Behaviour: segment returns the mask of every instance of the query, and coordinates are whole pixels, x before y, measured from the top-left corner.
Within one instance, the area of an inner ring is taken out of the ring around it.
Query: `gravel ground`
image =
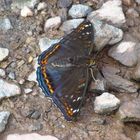
[[[135,140],[137,135],[140,130],[140,110],[139,106],[135,113],[135,103],[138,107],[140,97],[137,97],[137,90],[140,86],[139,81],[140,77],[140,73],[138,72],[140,64],[140,55],[136,59],[131,55],[125,55],[121,60],[119,55],[115,56],[113,51],[109,51],[112,44],[108,45],[101,50],[97,58],[98,66],[100,70],[104,73],[107,82],[107,86],[106,90],[115,95],[121,101],[121,107],[115,111],[114,110],[110,113],[104,114],[97,114],[94,110],[95,93],[91,91],[88,99],[81,111],[78,121],[74,122],[67,122],[57,107],[51,103],[51,100],[45,97],[35,81],[31,81],[29,77],[32,72],[34,71],[36,59],[41,52],[39,45],[40,39],[46,37],[50,39],[60,39],[65,34],[60,26],[73,16],[67,15],[67,12],[72,5],[79,3],[90,6],[95,10],[100,8],[103,2],[102,0],[98,1],[94,0],[73,0],[73,4],[71,0],[49,0],[48,0],[42,9],[38,9],[38,1],[33,8],[28,9],[30,14],[26,17],[22,16],[20,8],[11,8],[16,1],[17,0],[0,0],[0,48],[7,48],[10,53],[3,53],[0,63],[0,78],[8,85],[7,89],[1,85],[0,94],[5,91],[1,90],[5,88],[6,92],[11,91],[13,86],[14,95],[0,97],[0,111],[6,111],[11,112],[5,129],[0,134],[0,140],[6,135],[9,134],[17,133],[21,134],[26,133],[36,132],[42,135],[51,135],[64,140],[110,140]],[[121,22],[117,23],[111,23],[114,24],[124,32],[123,41],[129,41],[133,40],[134,44],[139,44],[140,38],[140,5],[132,0],[123,0],[122,8],[126,19],[126,23]],[[60,16],[62,20],[61,23],[57,17],[56,25],[52,25],[48,27],[47,18]],[[125,116],[121,114],[124,110],[137,115],[132,116],[137,120],[131,120],[131,115]],[[131,104],[128,104],[128,110],[122,105],[126,102]],[[82,18],[88,15],[79,14],[77,18]],[[9,24],[8,20],[3,26],[2,23],[6,18],[11,22]],[[90,9],[86,10],[85,6],[85,14],[92,11]],[[139,52],[138,49],[134,52],[134,57]],[[131,112],[129,106],[134,106],[133,111]],[[113,77],[113,73],[117,73],[117,77]],[[114,43],[113,47],[119,45]],[[108,73],[111,73],[111,77],[109,77]],[[131,57],[133,57],[133,61],[131,61]],[[121,85],[117,84],[121,81]],[[140,45],[133,45],[134,46],[140,46]],[[35,77],[31,77],[32,80]],[[126,80],[122,80],[123,77]],[[138,101],[134,100],[138,99]]]

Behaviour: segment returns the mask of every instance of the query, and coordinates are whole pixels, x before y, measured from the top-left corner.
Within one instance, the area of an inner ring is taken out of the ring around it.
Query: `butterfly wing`
[[[79,25],[77,29],[76,29],[68,35],[63,38],[60,42],[54,45],[40,55],[38,60],[39,62],[40,67],[38,67],[37,74],[37,79],[39,83],[39,85],[42,89],[46,96],[51,97],[54,102],[62,112],[67,120],[72,120],[79,112],[82,100],[83,100],[83,93],[86,89],[85,88],[86,83],[88,83],[89,78],[88,74],[88,70],[86,68],[64,67],[61,68],[60,65],[64,63],[64,58],[69,57],[73,57],[79,55],[84,57],[89,55],[91,50],[93,35],[93,31],[91,23],[88,21],[84,21],[83,23]],[[51,65],[51,63],[56,61],[56,59],[59,63],[59,67],[55,67]]]

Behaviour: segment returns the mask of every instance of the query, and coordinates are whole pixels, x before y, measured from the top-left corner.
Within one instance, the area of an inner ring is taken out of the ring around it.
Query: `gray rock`
[[[134,0],[139,4],[140,4],[140,0]]]
[[[107,82],[107,84],[109,87],[110,88],[115,90],[119,92],[124,92],[133,93],[137,93],[138,88],[139,89],[138,85],[136,85],[136,83],[130,81],[121,77],[122,76],[119,76],[116,74],[112,72],[112,68],[110,67],[104,67],[102,70],[103,75]]]
[[[140,140],[140,130],[136,135],[136,140]]]
[[[10,115],[10,112],[6,111],[2,111],[1,113],[0,111],[0,133],[4,131],[6,126],[8,122],[8,119]]]
[[[62,17],[58,16],[56,17],[55,17],[47,19],[46,23],[45,21],[44,30],[46,31],[50,29],[56,28],[55,29],[59,27],[61,23],[61,18]]]
[[[78,19],[74,19],[68,20],[64,22],[63,23],[61,27],[60,28],[61,30],[67,33],[71,32],[73,29],[77,28],[78,25],[84,21],[84,19],[82,18]]]
[[[16,75],[15,72],[10,72],[8,75],[8,76],[10,79],[15,80],[16,79]]]
[[[89,14],[92,10],[92,8],[88,6],[80,4],[75,4],[74,6],[73,4],[68,13],[72,18],[81,18],[87,16],[87,14]]]
[[[125,18],[124,14],[122,10],[122,4],[121,0],[110,0],[106,2],[105,2],[102,7],[98,10],[92,12],[88,15],[88,19],[91,19],[96,17],[97,19],[105,21],[114,25],[120,27],[125,23]],[[120,16],[115,16],[118,15]]]
[[[136,81],[140,81],[140,62],[139,62],[133,72],[132,78],[133,77]]]
[[[93,24],[94,30],[94,42],[96,47],[95,50],[99,50],[98,51],[102,49],[103,47],[107,45],[107,44],[112,45],[116,43],[117,43],[122,40],[123,36],[123,31],[120,29],[105,23],[95,18],[93,18],[89,21]]]
[[[72,0],[58,0],[57,5],[57,6],[61,8],[65,8],[69,7],[72,3]]]
[[[137,61],[136,48],[136,44],[135,42],[127,41],[122,41],[121,43],[116,46],[113,47],[109,50],[108,55],[117,60],[122,64],[126,66],[127,66],[131,67],[136,65],[138,60]]]
[[[61,40],[59,39],[50,39],[46,37],[42,38],[39,40],[39,45],[41,52],[45,51],[46,50],[52,45],[59,42]]]
[[[0,68],[0,77],[1,77],[5,78],[6,74],[5,70]]]
[[[36,4],[37,4],[41,1],[39,0],[14,0],[12,4],[11,3],[11,8],[15,10],[15,9],[19,8],[17,9],[23,9],[24,6],[26,6],[30,8],[34,8]]]
[[[11,83],[8,82],[2,79],[0,79],[0,100],[6,97],[9,97],[19,95],[21,94],[21,90],[19,86],[15,84]]]
[[[6,31],[13,28],[12,23],[11,25],[10,19],[6,18],[0,18],[0,30],[2,30]]]
[[[106,114],[110,113],[118,108],[120,104],[120,100],[113,95],[109,93],[106,92],[101,95],[97,97],[96,98],[94,104],[94,109],[96,113],[102,114]]]
[[[107,44],[112,45],[116,43],[117,43],[122,40],[123,36],[123,31],[120,29],[110,25],[102,22],[95,18],[91,18],[93,19],[89,21],[93,24],[94,30],[94,41],[96,48],[95,46],[95,50],[99,50],[98,51],[102,49],[103,47],[107,45]],[[77,27],[80,23],[84,21],[84,19],[82,18],[80,19],[74,19],[65,21],[60,28],[62,30],[67,33],[71,32],[73,29],[77,28]]]
[[[135,99],[131,101],[124,102],[119,109],[119,113],[118,111],[121,120],[124,122],[140,122],[140,99],[138,98],[139,99]]]
[[[43,126],[40,122],[36,122],[31,126],[31,130],[34,131],[38,131],[42,129],[43,127]]]
[[[0,47],[0,61],[1,61],[5,60],[8,56],[9,54],[9,50],[6,48],[4,48]]]

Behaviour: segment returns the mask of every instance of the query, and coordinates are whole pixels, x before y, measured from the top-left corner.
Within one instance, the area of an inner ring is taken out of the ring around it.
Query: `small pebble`
[[[12,97],[13,96],[20,95],[21,94],[21,90],[19,86],[13,83],[7,82],[6,80],[0,79],[0,90],[1,88],[0,93],[0,100],[4,98]]]
[[[25,80],[26,79],[20,79],[19,82],[19,84],[22,84],[20,85],[24,84]]]
[[[0,61],[1,61],[5,60],[8,56],[9,54],[9,50],[6,48],[4,48],[0,47]]]
[[[133,0],[122,0],[122,3],[127,6],[132,6],[133,2]]]
[[[10,19],[6,18],[0,18],[0,30],[5,30],[6,31],[13,28],[13,27],[11,23]]]
[[[73,18],[80,18],[84,17],[92,11],[92,8],[88,6],[80,4],[75,4],[77,5],[74,5],[70,8],[69,13],[69,15]]]
[[[127,17],[130,18],[130,17],[133,18],[138,18],[139,17],[139,13],[133,8],[129,8],[126,13]]]
[[[138,131],[138,133],[136,135],[136,140],[140,140],[140,131]]]
[[[11,113],[7,111],[3,111],[1,112],[0,113],[0,133],[4,131],[6,126],[7,125],[10,114]]]
[[[10,72],[8,75],[8,76],[10,79],[15,80],[16,79],[16,75],[15,72]]]
[[[31,63],[33,61],[33,57],[31,55],[28,59],[28,63]]]
[[[7,75],[6,74],[5,70],[0,68],[0,77],[4,77],[3,78]]]
[[[31,130],[34,131],[38,131],[42,129],[43,127],[43,126],[40,122],[36,122],[31,126]]]
[[[27,94],[32,92],[33,90],[29,88],[25,89],[24,88],[24,92]]]
[[[33,13],[31,9],[26,6],[21,10],[21,16],[24,17],[33,16]]]
[[[40,2],[38,5],[37,10],[39,11],[43,10],[47,8],[47,3],[43,2]]]
[[[46,31],[50,29],[55,28],[55,29],[59,27],[61,23],[61,17],[59,16],[51,18],[49,18],[45,23],[44,30]]]

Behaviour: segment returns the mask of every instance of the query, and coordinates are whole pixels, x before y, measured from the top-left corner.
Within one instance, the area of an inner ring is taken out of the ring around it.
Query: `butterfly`
[[[93,46],[94,48],[93,41],[93,36],[94,38],[92,22],[91,24],[90,21],[85,20],[75,29],[69,34],[63,37],[63,39],[59,42],[53,45],[47,50],[42,53],[38,58],[38,62],[39,66],[37,70],[37,80],[41,88],[46,96],[51,98],[53,101],[61,111],[63,114],[66,120],[70,121],[76,119],[85,101],[89,83],[90,83],[92,77],[90,73],[90,72],[95,65],[95,62],[92,56]]]

